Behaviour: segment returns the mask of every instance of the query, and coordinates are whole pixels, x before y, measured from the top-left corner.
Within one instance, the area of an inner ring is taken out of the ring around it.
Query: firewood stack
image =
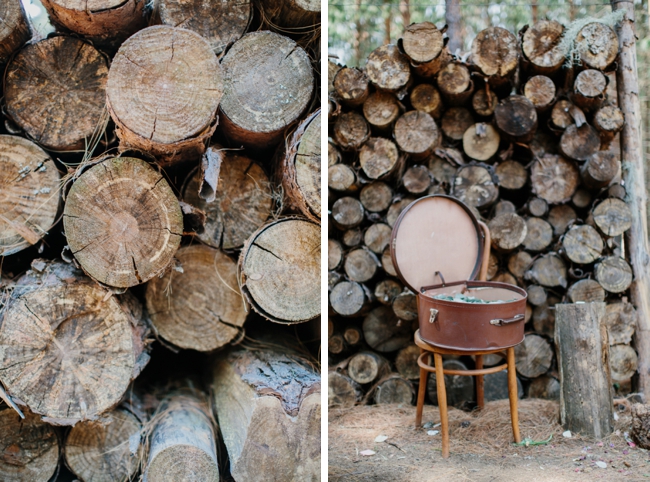
[[[625,119],[617,105],[615,72],[619,43],[613,29],[601,23],[589,23],[572,39],[564,39],[565,26],[545,20],[524,28],[518,36],[498,26],[481,31],[473,41],[471,51],[459,59],[449,54],[443,33],[429,22],[410,25],[396,45],[384,45],[371,53],[364,68],[348,68],[329,61],[329,139],[328,172],[330,229],[328,250],[329,300],[330,405],[347,405],[363,402],[412,403],[419,376],[413,333],[418,325],[415,294],[403,287],[391,262],[389,245],[392,229],[401,211],[413,200],[431,194],[447,194],[464,201],[490,229],[492,245],[487,279],[523,286],[528,292],[525,341],[516,348],[518,376],[527,397],[558,398],[557,365],[554,354],[554,307],[557,302],[606,301],[612,377],[620,392],[629,391],[637,356],[630,343],[636,325],[636,312],[625,296],[633,278],[621,236],[631,226],[630,209],[622,183],[619,137]],[[471,377],[449,377],[447,384],[449,402],[459,407],[475,400]],[[505,372],[486,376],[486,399],[507,398]],[[467,357],[446,360],[446,368],[471,369],[474,361]],[[429,401],[436,403],[434,375],[428,385]],[[486,366],[500,363],[499,356],[486,359]]]
[[[57,32],[46,39],[34,34],[18,0],[0,2],[0,67],[4,77],[0,163],[0,481],[47,481],[61,471],[61,480],[102,481],[149,480],[249,480],[257,472],[278,480],[318,480],[320,476],[320,378],[317,361],[320,308],[320,103],[316,89],[319,74],[320,2],[157,0],[42,1]]]

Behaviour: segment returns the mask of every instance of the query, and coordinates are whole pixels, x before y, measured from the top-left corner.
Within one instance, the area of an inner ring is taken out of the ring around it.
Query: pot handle
[[[490,324],[492,325],[501,326],[505,324],[513,323],[521,320],[525,318],[523,314],[518,314],[512,318],[506,319],[494,319],[490,320]]]

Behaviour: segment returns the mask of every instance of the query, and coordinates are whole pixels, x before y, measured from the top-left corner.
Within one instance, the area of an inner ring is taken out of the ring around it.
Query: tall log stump
[[[321,389],[320,374],[299,357],[270,351],[242,350],[231,354],[214,365],[211,389],[213,394],[212,403],[218,418],[222,436],[228,451],[231,474],[237,480],[256,480],[261,473],[268,479],[289,481],[318,480],[320,473],[321,449],[320,445],[321,403]]]
[[[613,408],[607,331],[603,319],[605,315],[605,303],[595,302],[579,304],[556,304],[555,340],[561,388],[560,397],[561,423],[565,428],[582,435],[602,439],[613,431]]]

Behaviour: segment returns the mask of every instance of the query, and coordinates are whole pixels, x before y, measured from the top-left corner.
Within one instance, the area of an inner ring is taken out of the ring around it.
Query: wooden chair
[[[446,389],[444,375],[475,376],[478,409],[484,409],[484,375],[508,369],[508,389],[513,433],[515,442],[521,442],[519,429],[517,407],[517,385],[514,347],[509,347],[505,351],[501,348],[493,350],[469,351],[452,350],[436,346],[428,343],[421,338],[418,330],[415,334],[415,343],[420,349],[421,354],[418,359],[418,364],[420,368],[420,379],[418,393],[415,425],[416,429],[421,427],[424,402],[429,372],[436,372],[437,395],[440,417],[442,440],[442,458],[449,458],[449,436]],[[444,369],[442,355],[474,355],[476,360],[476,370],[458,370]],[[490,237],[488,228],[483,223],[479,223],[485,234],[486,241],[482,264],[479,274],[479,280],[485,280],[487,276],[487,268],[490,251]],[[497,354],[506,359],[506,363],[495,367],[483,368],[483,355]],[[432,356],[434,360],[434,366],[430,365]]]

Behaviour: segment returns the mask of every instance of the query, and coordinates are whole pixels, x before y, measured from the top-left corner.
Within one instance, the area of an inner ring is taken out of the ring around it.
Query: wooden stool
[[[436,372],[437,393],[442,437],[442,458],[449,458],[449,439],[446,391],[444,375],[476,376],[476,385],[477,401],[479,409],[484,408],[484,388],[483,375],[494,373],[508,369],[508,388],[512,426],[515,443],[521,441],[518,422],[517,403],[517,384],[515,362],[514,347],[506,348],[506,355],[503,355],[503,349],[472,351],[463,351],[447,349],[432,345],[421,339],[418,329],[415,334],[415,343],[420,349],[421,353],[418,359],[418,364],[420,368],[420,378],[417,403],[415,427],[420,428],[422,421],[422,416],[426,389],[429,372]],[[475,355],[477,368],[473,370],[458,370],[444,369],[442,355]],[[482,356],[487,354],[498,354],[507,359],[506,363],[495,367],[483,368],[483,360]],[[431,355],[433,355],[435,366],[431,366]],[[426,356],[428,362],[424,361]]]

